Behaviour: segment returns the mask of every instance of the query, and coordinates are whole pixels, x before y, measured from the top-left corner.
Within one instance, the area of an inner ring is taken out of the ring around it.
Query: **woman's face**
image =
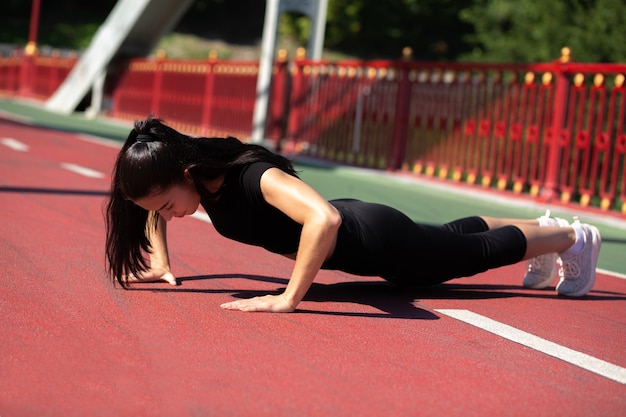
[[[147,196],[134,201],[134,203],[148,211],[157,211],[167,222],[174,217],[182,217],[195,213],[200,203],[200,196],[196,190],[190,178],[186,178],[185,182],[173,186],[163,191],[154,192]]]

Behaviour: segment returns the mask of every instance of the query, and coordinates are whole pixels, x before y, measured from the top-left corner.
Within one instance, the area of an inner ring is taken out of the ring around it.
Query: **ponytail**
[[[176,184],[184,181],[186,170],[191,174],[196,188],[201,196],[207,195],[203,185],[204,181],[212,180],[234,168],[259,161],[272,163],[289,174],[296,175],[292,162],[280,155],[274,153],[259,145],[242,143],[234,137],[220,138],[193,138],[181,133],[151,116],[144,120],[135,122],[134,128],[129,134],[117,157],[113,171],[110,195],[105,214],[106,232],[106,252],[107,270],[111,277],[127,289],[129,274],[137,276],[150,267],[143,255],[151,251],[146,225],[155,226],[157,213],[150,213],[137,205],[132,201],[148,196],[154,192],[164,191]],[[149,220],[150,215],[156,216]]]

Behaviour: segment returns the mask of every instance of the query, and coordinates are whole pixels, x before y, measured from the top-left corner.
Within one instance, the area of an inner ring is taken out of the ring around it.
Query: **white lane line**
[[[597,272],[602,274],[611,276],[616,278],[625,279],[626,279],[626,274],[623,274],[607,270],[599,268],[596,269]]]
[[[580,352],[567,348],[539,337],[467,310],[445,309],[436,309],[436,311],[487,331],[512,341],[534,349],[572,364],[622,384],[626,384],[626,368],[621,367]]]
[[[29,150],[29,146],[15,139],[11,138],[6,138],[6,137],[0,139],[0,143],[5,146],[15,151],[23,152],[27,152]]]
[[[104,178],[104,174],[98,171],[92,169],[69,163],[61,163],[61,167],[72,172],[91,178]]]

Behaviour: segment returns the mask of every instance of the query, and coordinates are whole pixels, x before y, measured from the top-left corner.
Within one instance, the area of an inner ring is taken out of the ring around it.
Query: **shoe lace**
[[[581,273],[581,269],[579,263],[579,256],[574,256],[569,259],[563,260],[563,272],[566,279],[571,278],[575,278],[579,277]]]
[[[540,255],[529,260],[528,265],[528,271],[536,271],[541,270],[547,267],[547,264],[549,260],[550,256],[544,255]]]

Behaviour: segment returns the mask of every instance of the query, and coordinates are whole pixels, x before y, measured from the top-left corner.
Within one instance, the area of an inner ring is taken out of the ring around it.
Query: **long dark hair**
[[[150,116],[145,120],[136,122],[118,155],[114,166],[109,200],[106,209],[106,249],[107,271],[122,287],[127,288],[127,274],[138,275],[149,267],[144,255],[151,252],[147,226],[156,227],[158,213],[150,213],[137,205],[132,201],[148,196],[154,192],[166,191],[169,187],[184,182],[184,171],[188,170],[200,195],[206,197],[208,192],[203,185],[203,181],[214,179],[236,167],[258,161],[270,162],[288,173],[296,175],[291,161],[258,145],[242,143],[234,137],[220,138],[193,138],[181,133],[166,125],[159,119]]]

